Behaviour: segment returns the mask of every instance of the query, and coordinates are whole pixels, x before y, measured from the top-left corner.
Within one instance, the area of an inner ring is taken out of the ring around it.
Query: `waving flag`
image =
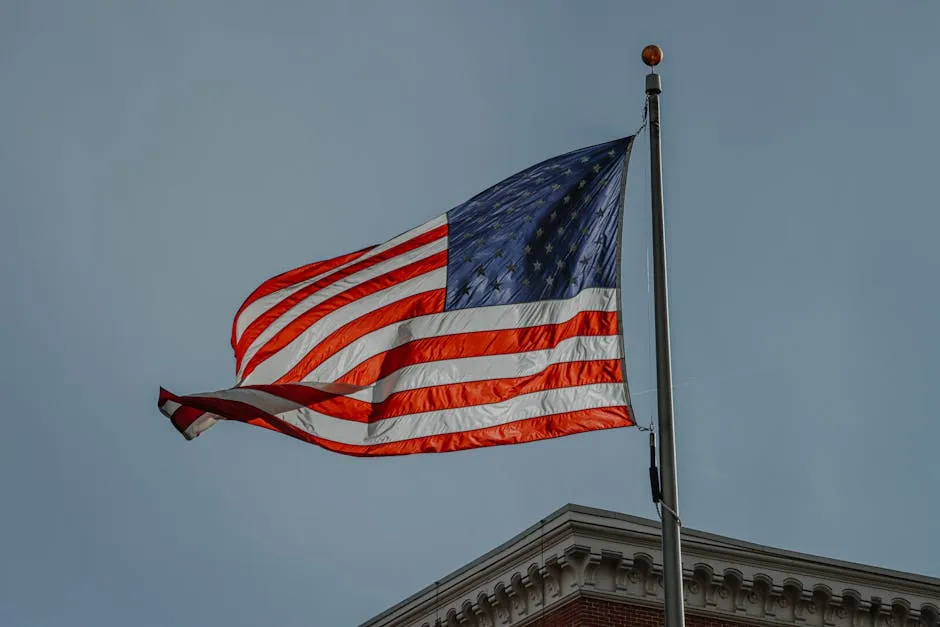
[[[220,420],[235,420],[268,428],[343,454],[386,455],[448,451],[550,438],[592,430],[634,425],[629,406],[620,318],[619,259],[626,172],[633,136],[558,156],[520,172],[440,216],[385,243],[286,272],[263,283],[248,297],[235,316],[231,338],[236,358],[237,386],[216,392],[177,397],[161,388],[158,407],[187,439],[194,438]]]

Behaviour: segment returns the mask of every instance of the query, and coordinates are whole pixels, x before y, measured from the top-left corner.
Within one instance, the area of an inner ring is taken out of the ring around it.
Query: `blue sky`
[[[640,123],[644,72],[638,53],[648,41],[663,45],[663,124],[681,509],[686,526],[766,544],[938,577],[938,423],[932,389],[940,378],[938,318],[940,82],[940,4],[933,2],[441,2],[4,2],[0,12],[0,334],[4,437],[0,441],[0,623],[6,626],[349,625],[362,621],[489,549],[569,501],[651,517],[643,435],[632,428],[533,444],[435,456],[366,460],[342,457],[260,429],[223,423],[195,442],[185,442],[155,408],[158,385],[182,394],[228,387],[233,380],[229,325],[237,306],[260,281],[285,269],[384,240],[450,208],[499,180],[543,158],[631,133]],[[632,159],[623,255],[625,324],[631,384],[640,420],[648,423],[654,398],[646,263],[649,235],[648,153],[644,134]]]

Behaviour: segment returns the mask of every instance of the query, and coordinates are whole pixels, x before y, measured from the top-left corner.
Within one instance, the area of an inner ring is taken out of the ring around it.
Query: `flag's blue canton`
[[[631,137],[575,151],[528,168],[449,211],[449,255],[446,306],[447,310],[568,298],[589,287],[612,288],[616,286],[620,220],[619,201],[625,171],[624,166],[632,141]]]

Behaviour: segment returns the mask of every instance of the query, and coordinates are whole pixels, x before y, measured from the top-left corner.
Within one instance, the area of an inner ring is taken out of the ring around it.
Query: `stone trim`
[[[662,607],[663,597],[659,528],[657,522],[569,505],[493,551],[368,622],[363,627],[491,627],[530,624],[535,618],[582,597],[602,598],[636,606]],[[940,580],[752,545],[686,529],[683,541],[684,588],[687,613],[757,626],[802,625],[809,627],[940,627]]]

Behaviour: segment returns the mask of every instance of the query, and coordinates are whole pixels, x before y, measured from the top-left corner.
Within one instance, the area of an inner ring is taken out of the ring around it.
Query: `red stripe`
[[[254,354],[245,367],[241,380],[249,376],[257,366],[286,346],[314,324],[328,314],[367,296],[447,265],[447,251],[445,250],[392,271],[363,283],[358,284],[343,292],[327,299],[299,316],[282,329],[269,340]]]
[[[381,444],[363,446],[339,443],[312,435],[254,407],[245,403],[200,397],[188,397],[186,401],[199,409],[235,420],[267,428],[335,452],[355,456],[386,456],[425,453],[445,452],[500,445],[515,444],[570,435],[587,431],[632,426],[636,425],[626,406],[616,406],[562,413],[526,419],[475,430],[431,436]]]
[[[599,336],[616,335],[618,331],[617,312],[585,311],[562,323],[496,331],[484,331],[458,334],[415,340],[376,355],[358,365],[340,378],[336,382],[362,386],[371,384],[405,366],[440,360],[487,355],[506,354],[555,348],[561,341],[578,336]]]
[[[360,250],[327,260],[315,262],[284,272],[265,281],[250,294],[239,308],[235,315],[232,330],[231,344],[234,350],[236,343],[236,329],[238,318],[245,309],[256,301],[273,293],[317,276],[356,259],[376,247],[372,246]]]
[[[195,412],[197,416],[207,412],[214,414],[223,419],[239,421],[261,426],[283,432],[282,425],[298,431],[303,432],[291,426],[275,416],[247,403],[238,401],[207,397],[197,397],[193,396],[177,397],[172,399],[184,405],[174,415],[171,421],[177,429],[184,433],[186,428],[176,421],[176,417],[184,408],[191,412]]]
[[[184,400],[161,387],[158,402],[158,407],[162,410],[167,401],[173,401],[181,405],[173,414],[170,420],[179,431],[185,435],[186,429],[200,416],[205,412],[186,405]]]
[[[268,326],[296,305],[320,290],[350,275],[416,249],[433,242],[447,235],[448,226],[445,224],[382,252],[337,271],[298,290],[275,304],[248,325],[234,347],[236,355],[236,371],[240,370],[242,360],[246,351]]]
[[[282,432],[293,437],[309,442],[338,453],[356,456],[387,456],[423,453],[436,453],[512,444],[516,444],[571,435],[588,431],[631,426],[635,425],[627,407],[620,406],[570,412],[532,418],[466,432],[453,433],[367,446],[358,446],[334,442],[313,436],[302,431],[295,433]]]
[[[308,374],[338,351],[373,331],[395,323],[424,315],[443,312],[446,301],[446,289],[442,288],[413,295],[392,303],[361,316],[336,330],[315,346],[288,372],[279,378],[275,383],[302,381]]]
[[[248,386],[244,388],[259,390],[291,401],[320,413],[346,420],[364,423],[376,422],[393,417],[424,412],[495,403],[521,395],[553,389],[593,384],[622,382],[621,360],[580,361],[551,364],[539,373],[520,377],[447,384],[394,393],[382,402],[375,404],[323,391],[305,385],[283,384]]]
[[[394,393],[385,400],[372,406],[369,418],[370,422],[397,416],[469,406],[491,404],[521,395],[553,389],[603,383],[619,383],[623,381],[621,374],[621,359],[559,363],[550,365],[540,372],[532,375],[519,377],[450,384]]]
[[[373,406],[367,402],[303,385],[295,384],[270,384],[268,385],[259,385],[241,386],[240,389],[248,389],[261,391],[311,409],[319,413],[343,419],[360,422],[366,422],[355,417],[360,416],[367,416]]]

